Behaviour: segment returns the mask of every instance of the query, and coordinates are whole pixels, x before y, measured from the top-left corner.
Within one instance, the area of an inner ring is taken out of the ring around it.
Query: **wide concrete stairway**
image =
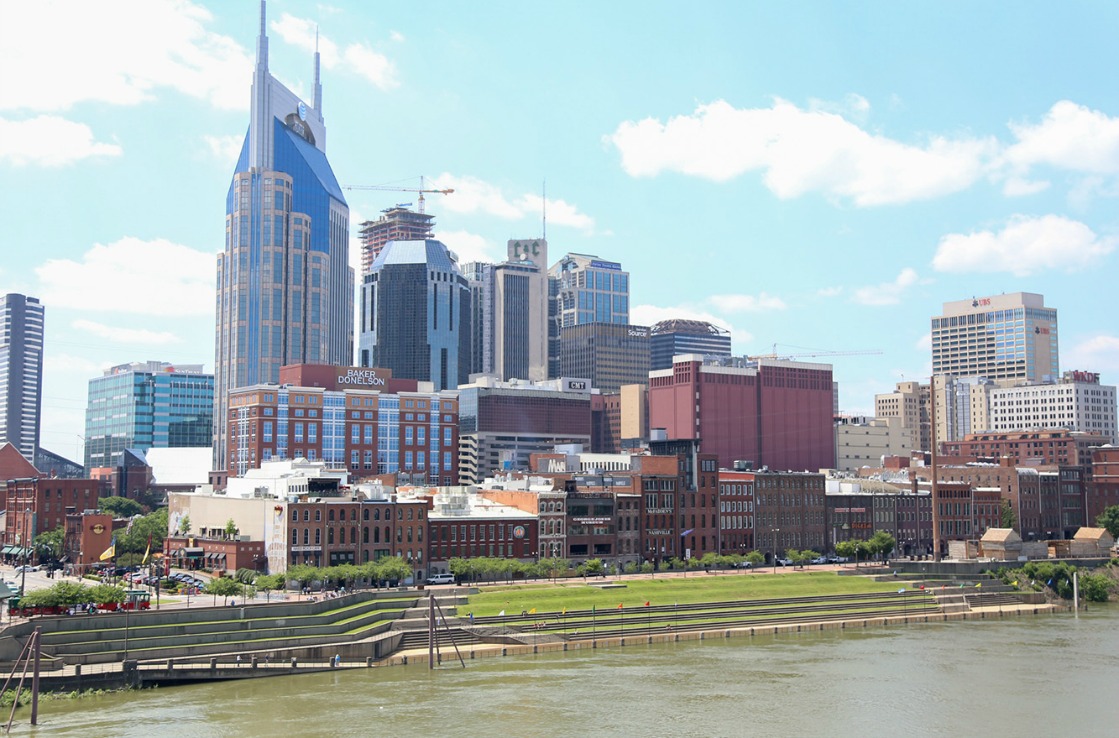
[[[269,654],[274,658],[282,658],[285,652],[323,645],[385,640],[385,651],[391,651],[399,637],[389,633],[393,623],[418,604],[415,592],[384,591],[359,593],[317,602],[258,604],[234,607],[212,607],[150,611],[140,613],[38,618],[0,631],[0,661],[9,663],[17,657],[34,627],[42,628],[42,650],[48,666],[118,662],[126,657],[134,660],[187,659],[217,654]]]

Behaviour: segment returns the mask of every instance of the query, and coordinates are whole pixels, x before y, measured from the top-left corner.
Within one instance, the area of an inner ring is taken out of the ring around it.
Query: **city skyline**
[[[879,355],[811,359],[834,364],[842,411],[871,414],[875,397],[903,379],[926,381],[931,371],[929,321],[946,302],[1017,292],[1039,293],[1061,316],[1060,368],[1100,372],[1103,384],[1119,384],[1119,332],[1110,316],[1107,275],[1114,271],[1119,163],[1119,95],[1104,74],[1119,58],[1110,37],[1119,9],[1103,3],[977,7],[716,4],[684,18],[670,5],[566,3],[524,7],[504,2],[473,8],[435,1],[422,14],[404,6],[272,1],[268,8],[273,73],[304,100],[313,100],[312,59],[317,24],[331,162],[342,184],[454,188],[454,194],[428,196],[437,239],[468,261],[502,261],[507,239],[543,236],[544,191],[552,261],[569,252],[596,254],[631,272],[631,324],[650,325],[669,318],[704,319],[731,331],[736,354],[797,354],[874,349]],[[88,381],[112,365],[158,358],[213,367],[214,268],[223,240],[223,201],[245,133],[259,6],[254,0],[232,3],[121,3],[112,7],[52,6],[5,2],[0,59],[0,88],[0,193],[7,205],[11,249],[0,271],[0,290],[38,297],[51,316],[45,337],[42,446],[78,459]],[[357,226],[415,193],[350,191],[350,264],[359,264]]]

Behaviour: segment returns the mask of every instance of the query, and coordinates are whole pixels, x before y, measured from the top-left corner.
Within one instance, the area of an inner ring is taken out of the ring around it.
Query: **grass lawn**
[[[647,601],[654,605],[662,605],[823,595],[883,592],[897,592],[898,582],[875,582],[865,577],[839,576],[832,572],[806,572],[780,575],[754,573],[718,575],[698,574],[686,577],[669,577],[628,576],[621,580],[626,588],[606,589],[591,586],[580,579],[562,580],[555,584],[524,584],[487,586],[483,592],[469,597],[469,604],[458,609],[460,613],[472,612],[479,617],[497,615],[502,609],[512,615],[535,608],[539,613],[568,610],[617,608],[620,603],[627,607],[641,607]],[[590,582],[604,582],[591,578]]]

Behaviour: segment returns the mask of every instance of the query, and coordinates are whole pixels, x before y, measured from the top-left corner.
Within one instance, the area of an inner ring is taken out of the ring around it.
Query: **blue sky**
[[[811,359],[833,363],[844,412],[872,413],[874,394],[930,373],[929,321],[945,301],[1016,291],[1040,292],[1059,313],[1061,368],[1099,371],[1105,384],[1119,383],[1119,333],[1113,296],[1119,240],[1119,44],[1119,6],[1112,2],[920,3],[624,2],[273,2],[268,6],[271,70],[290,88],[310,99],[314,27],[320,28],[328,154],[341,183],[418,187],[420,175],[455,194],[428,198],[439,236],[465,261],[502,258],[506,239],[540,235],[541,190],[546,181],[549,249],[553,262],[569,250],[617,260],[631,273],[633,322],[648,324],[667,317],[703,317],[731,329],[738,353],[882,352]],[[254,0],[233,1],[0,2],[0,194],[5,224],[0,289],[40,296],[47,308],[42,444],[78,458],[88,380],[112,364],[147,359],[213,365],[214,256],[222,247],[225,194],[247,122],[258,7]],[[411,197],[407,192],[348,192],[353,225]]]

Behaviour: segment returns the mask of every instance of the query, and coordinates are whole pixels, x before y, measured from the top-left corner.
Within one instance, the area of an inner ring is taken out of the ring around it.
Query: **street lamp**
[[[777,548],[777,535],[780,531],[779,527],[772,530],[772,537],[773,549],[772,553],[773,559],[772,563],[773,565],[773,573],[776,574],[777,562],[776,552]]]

